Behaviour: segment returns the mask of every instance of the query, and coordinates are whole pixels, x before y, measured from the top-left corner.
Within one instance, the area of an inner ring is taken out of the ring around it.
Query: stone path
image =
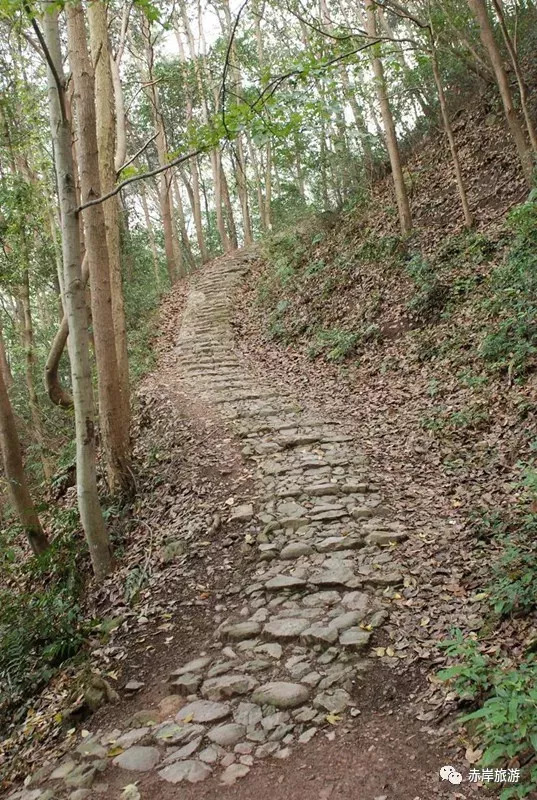
[[[125,771],[125,784],[150,771],[169,784],[215,780],[230,784],[247,774],[261,758],[286,759],[294,747],[306,745],[319,731],[343,717],[359,715],[351,695],[354,686],[375,663],[367,657],[377,630],[387,618],[391,596],[403,582],[391,545],[407,535],[390,517],[362,455],[340,420],[318,419],[301,407],[300,402],[271,383],[262,384],[245,369],[234,352],[231,321],[234,289],[248,266],[246,254],[217,260],[200,273],[190,293],[178,341],[179,364],[188,392],[212,404],[243,440],[243,452],[255,465],[260,499],[254,503],[234,506],[232,516],[243,523],[245,543],[257,550],[258,563],[253,582],[249,579],[234,598],[235,607],[214,633],[213,643],[195,660],[179,666],[170,676],[170,692],[187,699],[179,711],[173,697],[167,698],[170,717],[164,720],[150,711],[135,715],[131,728],[85,739],[71,757],[35,776],[29,787],[11,796],[20,800],[46,800],[67,797],[73,800],[106,796],[106,776],[100,774],[111,765]]]

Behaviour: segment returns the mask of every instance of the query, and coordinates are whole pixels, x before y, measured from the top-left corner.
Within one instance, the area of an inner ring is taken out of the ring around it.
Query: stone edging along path
[[[374,666],[368,656],[375,630],[387,619],[390,597],[404,581],[389,544],[406,538],[406,531],[391,519],[362,455],[340,420],[315,418],[294,398],[274,385],[261,385],[243,366],[235,353],[231,323],[234,289],[249,266],[247,253],[215,260],[197,276],[190,291],[177,345],[178,363],[187,393],[212,405],[243,441],[243,454],[255,464],[259,501],[233,507],[232,516],[244,524],[245,539],[257,550],[258,562],[253,582],[246,583],[237,597],[237,611],[215,630],[213,642],[197,657],[170,675],[172,691],[186,697],[186,703],[173,717],[156,724],[145,718],[126,731],[115,731],[113,736],[91,736],[82,742],[76,755],[47,769],[46,787],[11,796],[31,800],[64,797],[79,800],[90,797],[103,779],[100,774],[109,764],[128,771],[132,779],[152,771],[168,783],[197,782],[212,778],[229,784],[246,775],[260,758],[286,758],[295,746],[308,743],[319,729],[338,719],[359,714],[351,695],[356,677]]]

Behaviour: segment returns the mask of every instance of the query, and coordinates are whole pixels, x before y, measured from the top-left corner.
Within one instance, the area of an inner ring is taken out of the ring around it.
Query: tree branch
[[[205,152],[211,148],[204,146],[174,159],[167,164],[158,167],[154,169],[129,178],[121,182],[112,190],[106,194],[91,200],[79,206],[76,210],[77,214],[88,208],[99,204],[118,194],[125,187],[137,181],[152,177],[176,166],[192,158]]]
[[[159,133],[155,133],[152,137],[141,146],[136,153],[123,164],[116,172],[116,177],[128,166],[140,156],[145,150],[157,137]]]

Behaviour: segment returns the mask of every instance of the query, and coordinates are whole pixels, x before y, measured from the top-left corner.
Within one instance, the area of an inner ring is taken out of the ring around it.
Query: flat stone
[[[133,746],[122,753],[113,759],[113,764],[118,767],[130,771],[147,772],[153,769],[159,761],[161,756],[159,750],[155,747]]]
[[[298,739],[299,743],[304,744],[308,743],[314,737],[317,732],[317,728],[313,727],[308,729],[301,734]]]
[[[349,694],[343,689],[336,689],[324,692],[317,695],[312,703],[316,708],[323,709],[331,713],[339,714],[345,710],[345,708],[351,704],[351,699]]]
[[[141,728],[133,729],[122,734],[115,740],[114,744],[125,749],[130,747],[135,744],[148,734],[150,730],[149,727],[143,727]]]
[[[158,743],[174,745],[189,741],[193,738],[202,733],[204,729],[200,725],[192,724],[169,723],[161,726],[153,732],[153,737]]]
[[[328,507],[311,515],[310,518],[311,522],[319,522],[332,520],[341,518],[347,516],[348,512],[344,509],[340,508],[328,508]]]
[[[183,707],[175,718],[179,721],[189,718],[191,722],[204,723],[216,721],[227,717],[230,713],[230,705],[227,703],[220,703],[207,700],[196,700]]]
[[[216,745],[210,745],[198,753],[198,758],[205,763],[212,764],[217,762],[218,760],[225,752],[220,746]]]
[[[242,674],[228,674],[208,679],[202,684],[201,693],[205,698],[215,701],[221,700],[248,693],[257,685],[257,681],[248,675]]]
[[[369,632],[364,631],[359,628],[350,628],[339,635],[339,643],[343,646],[350,649],[360,650],[367,646],[371,635]]]
[[[306,595],[305,595],[302,600],[303,605],[307,607],[313,607],[313,608],[325,606],[331,606],[340,602],[340,594],[335,591],[321,591]]]
[[[246,732],[246,729],[244,725],[236,723],[227,723],[213,728],[207,735],[210,740],[211,741],[221,746],[229,746],[234,745],[243,738]]]
[[[196,693],[202,680],[202,676],[191,673],[186,673],[171,682],[171,687],[176,690],[178,694],[186,696],[187,695]]]
[[[283,575],[279,575],[266,582],[265,587],[268,590],[275,591],[287,589],[297,589],[306,586],[306,581],[302,579],[291,576]]]
[[[190,661],[183,666],[175,670],[171,673],[171,677],[174,678],[189,673],[196,673],[204,669],[212,662],[212,658],[207,656],[208,657],[201,657]]]
[[[261,630],[261,626],[259,622],[249,620],[242,622],[225,626],[222,630],[222,634],[229,639],[238,641],[251,638],[257,636]]]
[[[303,517],[307,514],[307,510],[302,506],[291,501],[289,502],[279,503],[277,507],[278,514],[284,517],[296,517],[298,518]]]
[[[203,738],[200,736],[192,740],[182,747],[170,753],[162,764],[162,766],[166,766],[179,760],[183,760],[189,758],[199,747]]]
[[[313,548],[308,544],[304,542],[292,542],[287,545],[280,551],[279,556],[281,559],[286,560],[296,559],[305,556],[309,555],[313,552]]]
[[[97,769],[96,764],[100,764],[101,762],[92,761],[94,762],[84,763],[77,766],[65,777],[65,785],[78,788],[89,788],[93,783],[97,773]]]
[[[241,763],[235,763],[228,766],[221,775],[220,783],[224,785],[232,785],[239,779],[246,776],[250,772],[250,767]]]
[[[289,718],[288,712],[282,711],[264,717],[261,723],[262,727],[266,730],[269,731],[273,730],[279,726],[284,724],[288,722]]]
[[[130,727],[137,727],[149,725],[157,723],[159,720],[159,715],[157,711],[153,709],[152,710],[146,709],[141,709],[133,714],[131,718],[127,721]]]
[[[248,521],[253,518],[254,512],[254,508],[252,504],[240,504],[240,505],[233,507],[231,513],[231,521]]]
[[[258,705],[251,703],[241,702],[234,710],[233,717],[236,722],[248,728],[254,727],[256,725],[262,720],[262,712]]]
[[[234,748],[234,752],[243,755],[250,755],[253,750],[253,744],[246,742],[238,742]]]
[[[184,699],[176,694],[172,694],[165,697],[157,704],[160,712],[160,719],[164,720],[169,717],[174,716],[184,704]]]
[[[145,686],[144,682],[137,681],[135,680],[131,680],[126,684],[124,688],[127,692],[131,693],[135,693],[141,689]]]
[[[285,709],[296,707],[305,703],[309,696],[309,690],[300,684],[280,681],[275,681],[262,685],[255,690],[252,695],[252,701],[262,705],[266,704]]]
[[[352,509],[351,513],[354,519],[365,519],[373,516],[373,511],[371,508],[363,506],[365,507],[356,507]]]
[[[315,484],[305,488],[303,493],[313,496],[320,496],[337,495],[340,493],[340,489],[337,484],[327,483],[321,483]]]
[[[320,586],[343,585],[343,586],[347,585],[355,580],[355,576],[353,572],[349,567],[343,566],[337,566],[329,569],[325,569],[309,577],[309,583]]]
[[[211,768],[206,764],[199,761],[187,760],[175,763],[158,772],[159,777],[170,783],[175,784],[185,781],[192,783],[197,783],[206,780],[212,773]]]
[[[83,788],[79,788],[69,795],[69,800],[88,800],[91,798],[92,792],[90,789]],[[45,800],[46,793],[39,796],[39,800]],[[53,795],[49,795],[50,800],[53,800]]]
[[[341,603],[347,610],[360,612],[364,612],[369,608],[370,598],[366,593],[357,591],[345,593],[341,599]]]
[[[261,644],[255,648],[255,652],[263,653],[277,660],[281,658],[283,652],[282,647],[279,643],[275,642],[271,642],[269,643]]]
[[[332,644],[338,639],[338,632],[334,627],[328,626],[321,623],[316,623],[302,632],[300,639],[305,644]]]
[[[279,745],[277,741],[272,741],[261,745],[256,749],[255,753],[255,757],[259,759],[265,758],[275,753],[279,749]]]
[[[353,611],[347,611],[330,620],[329,626],[339,631],[345,630],[359,624],[365,618],[365,612]]]
[[[348,537],[328,537],[316,543],[316,548],[319,553],[335,552],[341,550],[348,549],[352,544]]]
[[[285,618],[283,619],[273,619],[266,624],[263,629],[263,634],[272,639],[289,640],[297,637],[310,625],[310,620],[303,618]]]

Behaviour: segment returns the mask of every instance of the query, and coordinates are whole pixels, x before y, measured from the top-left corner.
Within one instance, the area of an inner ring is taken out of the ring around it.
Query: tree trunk
[[[375,79],[376,89],[383,122],[385,138],[392,171],[401,230],[404,236],[410,232],[412,223],[410,208],[404,180],[394,121],[388,97],[383,67],[379,52],[380,44],[375,44],[370,50],[372,66]],[[374,0],[365,0],[367,33],[371,41],[376,39],[377,35]]]
[[[481,40],[487,52],[495,74],[496,80],[502,101],[508,126],[514,141],[519,157],[524,175],[528,184],[532,186],[532,173],[533,169],[531,151],[527,144],[523,129],[514,105],[508,77],[505,69],[500,51],[495,39],[493,29],[489,18],[485,0],[468,0],[468,4],[478,23],[479,27]]]
[[[492,0],[493,5],[497,15],[504,40],[517,80],[519,90],[521,106],[533,153],[537,153],[537,133],[530,112],[528,104],[529,101],[527,87],[522,71],[514,43],[508,31],[502,6],[499,0]]]
[[[49,66],[47,73],[51,132],[61,217],[65,296],[64,303],[70,331],[69,346],[75,415],[76,456],[77,462],[77,495],[81,520],[88,543],[93,570],[98,580],[102,580],[112,568],[110,545],[98,498],[95,464],[95,431],[91,372],[89,356],[88,318],[85,300],[85,291],[81,276],[81,258],[74,171],[71,146],[71,130],[65,114],[65,99],[63,69],[57,12],[53,0],[44,0],[42,24],[44,36],[56,73],[62,83],[59,87]]]
[[[123,420],[125,401],[121,393],[117,360],[111,291],[110,271],[103,204],[97,204],[84,210],[83,215],[91,293],[91,304],[97,371],[101,435],[108,485],[111,493],[130,488],[131,482],[128,435]],[[77,124],[77,148],[80,173],[81,199],[83,203],[101,195],[96,127],[95,98],[93,74],[87,46],[84,13],[81,5],[68,5],[66,9],[69,56],[73,82]]]
[[[5,385],[8,390],[10,389],[13,383],[13,379],[9,363],[7,358],[3,335],[1,316],[0,319],[0,369],[2,373]]]
[[[44,552],[48,546],[48,539],[43,531],[29,491],[23,465],[20,443],[16,427],[15,420],[2,370],[0,370],[0,446],[2,453],[4,472],[11,502],[27,537],[32,550],[36,555]],[[3,348],[3,340],[0,347]]]
[[[38,446],[45,480],[49,481],[52,475],[52,470],[45,452],[45,436],[43,430],[40,407],[34,381],[35,365],[34,335],[30,301],[30,292],[28,267],[23,270],[23,281],[19,288],[19,295],[17,299],[17,307],[21,337],[25,355],[25,379],[28,395],[30,413],[34,435]]]
[[[106,5],[99,0],[88,3],[88,15],[90,44],[95,74],[95,103],[100,184],[102,193],[107,193],[114,188],[116,172],[114,161],[116,149],[116,127],[114,115],[114,91],[112,78]],[[118,197],[112,197],[102,205],[105,223],[110,275],[113,326],[114,330],[121,410],[121,423],[124,429],[122,436],[128,447],[130,432],[130,402],[129,369],[126,325],[121,268],[120,241],[120,223]]]
[[[461,170],[459,157],[449,116],[438,64],[437,55],[433,45],[432,60],[433,73],[437,89],[444,127],[449,144],[451,152],[459,195],[464,216],[465,222],[465,226],[470,229],[473,225],[473,218],[469,206]]]
[[[152,118],[156,134],[155,142],[160,166],[166,165],[168,161],[166,134],[161,110],[158,90],[154,80],[153,68],[154,64],[154,56],[150,25],[145,15],[142,12],[142,33],[145,44],[145,53],[147,65],[147,95],[150,102]],[[171,285],[175,282],[178,276],[178,271],[175,256],[173,238],[171,180],[167,170],[160,175],[159,190],[159,198],[163,228],[167,268]]]
[[[221,160],[221,180],[224,200],[224,204],[226,211],[228,226],[230,242],[232,249],[238,249],[238,240],[232,204],[231,202],[228,184],[224,168]]]
[[[141,181],[140,193],[141,191],[141,199],[148,236],[152,255],[156,286],[160,289],[160,273],[159,262],[154,234],[147,201],[147,197],[144,183]]]

